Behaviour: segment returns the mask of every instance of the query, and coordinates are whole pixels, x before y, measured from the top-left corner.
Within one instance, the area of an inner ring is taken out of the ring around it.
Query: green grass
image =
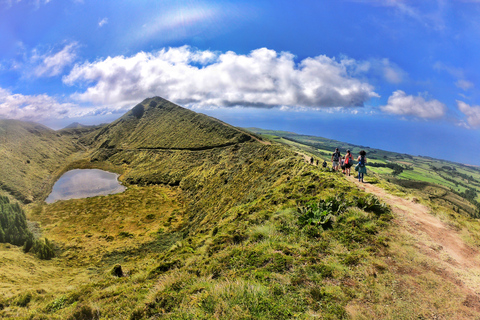
[[[435,316],[442,318],[474,318],[480,316],[477,309],[469,308],[463,288],[442,273],[427,256],[412,246],[413,240],[392,222],[394,217],[381,201],[367,194],[342,175],[307,164],[300,153],[328,159],[333,141],[302,136],[297,142],[281,138],[288,133],[269,132],[270,145],[263,144],[242,131],[166,104],[161,116],[157,112],[159,99],[148,100],[113,125],[76,133],[70,130],[68,136],[84,146],[86,151],[59,164],[47,174],[51,179],[71,168],[102,168],[119,173],[128,190],[121,194],[55,202],[51,205],[38,200],[25,207],[29,220],[41,227],[42,235],[52,240],[57,254],[53,260],[42,261],[14,246],[0,244],[0,286],[0,317],[7,319],[291,319],[420,319]],[[473,208],[447,188],[428,183],[393,179],[384,168],[370,168],[366,180],[402,197],[413,198],[431,206],[436,215],[460,233],[465,241],[474,247],[480,245],[480,224],[466,214]],[[420,180],[430,174],[433,180],[445,180],[428,172],[430,164],[440,167],[445,162],[368,149],[373,161],[415,164],[413,178]],[[172,128],[179,128],[184,115],[190,122],[190,129],[173,133]],[[339,145],[357,152],[361,146]],[[113,274],[112,269],[122,268],[123,276]],[[158,122],[164,117],[172,121],[166,125]],[[161,149],[143,149],[148,143]],[[462,204],[459,215],[452,210]],[[477,172],[473,169],[461,168],[466,172]],[[312,145],[301,144],[302,138]],[[145,140],[150,132],[152,140]],[[46,182],[45,190],[52,186]]]

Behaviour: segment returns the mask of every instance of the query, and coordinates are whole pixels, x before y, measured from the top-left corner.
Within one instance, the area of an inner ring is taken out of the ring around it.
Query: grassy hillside
[[[81,145],[77,144],[68,137],[64,136],[57,132],[42,125],[28,122],[24,122],[13,120],[0,120],[0,154],[1,162],[0,189],[7,191],[16,198],[24,202],[28,202],[45,197],[54,181],[56,171],[61,169],[70,161],[74,158],[76,154],[84,150]]]
[[[250,130],[278,142],[306,152],[315,157],[326,161],[330,164],[331,155],[337,146],[343,155],[349,148],[356,158],[360,150],[366,150],[369,161],[369,169],[384,178],[406,188],[423,190],[433,201],[447,201],[452,209],[460,210],[474,217],[480,217],[480,168],[473,166],[425,157],[403,154],[370,148],[318,137],[302,135],[289,132],[250,128]]]
[[[0,317],[7,319],[436,319],[474,319],[480,317],[480,302],[473,288],[479,280],[480,268],[475,261],[480,243],[480,224],[469,216],[470,204],[446,187],[418,181],[415,187],[403,186],[395,180],[406,181],[397,175],[370,173],[367,178],[369,189],[340,174],[307,163],[303,154],[326,158],[329,147],[320,148],[300,142],[271,135],[272,142],[268,143],[233,127],[155,98],[141,102],[142,107],[132,111],[111,125],[81,133],[69,132],[70,141],[81,141],[90,149],[58,166],[61,172],[71,168],[100,168],[121,173],[120,179],[129,187],[123,194],[59,201],[51,205],[37,200],[25,207],[30,226],[35,233],[52,241],[57,256],[50,261],[39,260],[15,246],[0,244]],[[424,216],[445,227],[441,233],[454,232],[450,242],[464,244],[458,254],[465,252],[473,258],[464,263],[447,245],[432,241],[426,227],[404,208],[418,206],[422,208]],[[396,155],[383,154],[374,161],[391,161]],[[369,193],[372,188],[381,190],[383,200]],[[458,213],[450,201],[463,204]]]
[[[218,120],[183,108],[159,97],[155,97],[143,101],[123,116],[91,137],[93,141],[102,148],[133,149],[201,149],[234,144],[252,139],[251,137],[240,130],[225,124]]]

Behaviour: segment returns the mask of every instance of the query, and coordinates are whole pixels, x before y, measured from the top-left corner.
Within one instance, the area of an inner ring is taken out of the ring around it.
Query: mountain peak
[[[96,139],[101,141],[102,147],[106,148],[129,149],[205,149],[233,144],[251,140],[251,136],[241,130],[216,119],[179,106],[161,97],[154,97],[143,100],[123,116],[105,128],[97,135]]]

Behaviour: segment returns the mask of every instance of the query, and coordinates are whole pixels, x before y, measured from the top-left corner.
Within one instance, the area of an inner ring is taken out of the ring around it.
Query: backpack
[[[339,154],[339,152],[335,152],[333,155],[333,161],[339,161],[340,152]]]
[[[365,165],[365,157],[363,156],[361,156],[359,164],[360,167],[364,167]]]
[[[351,153],[350,155],[346,157],[345,162],[345,164],[349,164],[351,160]]]

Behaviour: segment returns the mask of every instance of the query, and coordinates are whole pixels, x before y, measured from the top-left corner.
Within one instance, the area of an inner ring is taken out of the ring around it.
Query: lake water
[[[76,169],[67,172],[56,182],[51,193],[46,200],[47,203],[52,203],[58,200],[63,200],[84,198],[118,193],[123,192],[126,188],[119,183],[118,178],[118,174],[96,169]]]

